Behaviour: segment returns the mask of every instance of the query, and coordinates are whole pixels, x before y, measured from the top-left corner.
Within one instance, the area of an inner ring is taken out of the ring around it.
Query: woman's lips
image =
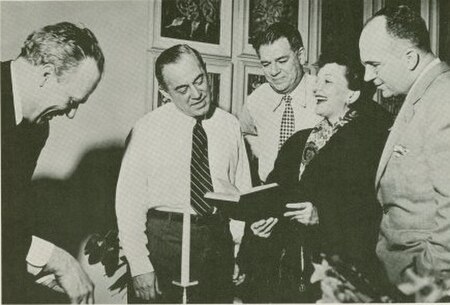
[[[318,95],[315,96],[315,97],[317,104],[319,104],[323,102],[327,101],[327,97]]]

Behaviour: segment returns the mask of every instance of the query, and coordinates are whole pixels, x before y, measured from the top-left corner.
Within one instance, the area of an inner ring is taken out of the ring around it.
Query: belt
[[[159,211],[154,209],[148,210],[147,216],[159,219],[170,221],[179,222],[183,223],[183,213],[171,212]],[[208,216],[204,216],[196,215],[191,214],[191,224],[204,225],[209,224],[213,224],[224,223],[223,219],[220,214],[216,213]]]

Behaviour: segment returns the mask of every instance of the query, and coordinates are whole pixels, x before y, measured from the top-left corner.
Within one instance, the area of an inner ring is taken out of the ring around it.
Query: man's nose
[[[365,68],[364,79],[367,82],[372,81],[375,77],[376,75],[371,67],[366,66]]]
[[[201,97],[200,91],[195,85],[191,85],[191,97],[195,99],[197,99]]]
[[[78,105],[76,105],[76,106],[70,109],[66,114],[66,115],[69,119],[73,119],[75,117],[78,107]]]
[[[280,71],[280,70],[277,63],[273,63],[271,66],[270,71],[270,73],[272,76],[276,76]]]

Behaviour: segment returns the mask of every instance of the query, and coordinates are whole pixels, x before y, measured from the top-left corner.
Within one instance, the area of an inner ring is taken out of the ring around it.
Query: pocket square
[[[406,155],[409,151],[407,148],[401,145],[395,145],[393,149],[393,152],[394,156],[398,157]]]

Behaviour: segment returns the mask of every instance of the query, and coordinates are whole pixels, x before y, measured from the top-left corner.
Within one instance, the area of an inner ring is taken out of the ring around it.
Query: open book
[[[265,219],[271,217],[280,217],[285,209],[285,204],[281,199],[281,189],[277,183],[273,183],[255,187],[241,194],[236,187],[228,182],[223,180],[218,180],[222,184],[222,188],[226,191],[220,192],[207,192],[204,197],[208,200],[209,203],[215,206],[227,216],[236,220],[249,221],[253,221],[261,219]]]

